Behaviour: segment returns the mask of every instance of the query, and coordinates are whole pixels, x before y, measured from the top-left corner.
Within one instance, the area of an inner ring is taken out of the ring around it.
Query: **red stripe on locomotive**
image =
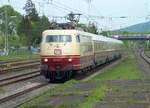
[[[41,56],[42,60],[41,58],[41,63],[44,64],[48,64],[49,68],[51,71],[55,71],[55,69],[56,65],[60,65],[61,67],[61,71],[65,71],[67,65],[70,64],[73,66],[73,70],[79,70],[86,67],[90,65],[92,65],[94,57],[92,55],[88,56],[84,56],[80,57],[79,55],[70,55],[72,56],[68,55],[64,55],[66,56]],[[47,59],[48,60],[47,62],[43,59]]]
[[[55,71],[55,69],[56,65],[60,65],[61,67],[61,71],[65,71],[66,67],[68,64],[72,64],[73,68],[73,70],[77,70],[80,69],[80,57],[78,56],[74,57],[76,56],[59,56],[61,57],[57,56],[42,56],[42,61],[41,59],[43,65],[44,64],[48,64],[49,68],[51,71]],[[46,61],[45,63],[44,59],[48,59],[47,63]]]

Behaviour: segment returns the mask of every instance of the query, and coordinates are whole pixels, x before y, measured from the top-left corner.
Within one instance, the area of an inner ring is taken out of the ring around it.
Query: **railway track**
[[[149,64],[150,64],[150,57],[146,55],[144,51],[142,52],[140,53],[142,54],[140,54],[143,59]]]
[[[22,59],[20,60],[13,60],[5,61],[1,61],[0,64],[5,64],[18,62],[28,61],[32,59]],[[38,60],[40,58],[34,58],[31,60]]]
[[[143,82],[145,80],[150,80],[150,58],[144,53],[146,52],[141,52],[140,55],[139,59],[139,63],[138,63],[140,67],[140,69],[143,73],[143,79],[142,77]]]
[[[29,94],[36,91],[37,90],[39,90],[43,88],[46,88],[46,86],[51,86],[51,85],[50,83],[46,82],[44,83],[42,83],[32,87],[19,91],[12,93],[6,96],[1,97],[0,100],[0,104],[4,104],[3,105],[8,103],[12,101],[16,101],[17,100],[21,98],[19,97],[22,97],[27,94]],[[77,79],[80,80],[84,80],[85,79],[94,73],[95,73],[101,69],[108,66],[109,65],[113,63],[113,61],[109,62],[111,63],[108,63],[103,66],[98,67],[94,70],[89,70],[90,74],[87,74],[83,76],[85,77],[81,76],[80,78]],[[16,76],[5,79],[0,80],[0,82],[3,81],[10,80],[14,78],[22,77],[24,75],[22,75],[20,75]],[[17,104],[13,106],[17,106],[27,101],[23,100],[25,101],[19,103],[15,103]],[[60,85],[58,84],[56,84],[58,86]],[[26,74],[25,75],[29,75],[27,74]],[[55,85],[55,84],[51,84],[54,85]],[[36,75],[36,72],[35,73]]]
[[[33,91],[41,88],[48,85],[50,83],[48,82],[43,82],[45,83],[34,84],[33,83],[32,88],[30,84],[29,87],[25,87],[24,89],[20,90],[15,90],[11,93],[8,93],[8,94],[1,97],[0,98],[0,104],[5,104],[3,103],[8,102],[14,99],[16,99],[20,96],[24,95]],[[40,70],[34,70],[33,72],[25,73],[26,74],[17,75],[6,78],[0,80],[0,87],[6,86],[11,84],[19,82],[30,79],[36,77],[40,76]]]
[[[15,62],[3,63],[0,64],[0,74],[4,74],[13,70],[20,70],[25,69],[30,67],[34,68],[32,67],[36,67],[40,65],[40,61],[38,60],[26,60],[24,61],[19,61]]]
[[[33,78],[39,76],[40,76],[40,70],[35,70],[35,71],[23,74],[19,75],[16,75],[11,77],[5,78],[0,80],[0,87],[8,85],[22,81]]]
[[[145,51],[145,55],[150,58],[150,51]]]
[[[47,81],[46,83],[42,83],[37,85],[24,90],[11,94],[7,96],[1,97],[0,100],[0,104],[1,104],[8,101],[13,100],[13,99],[25,94],[29,92],[31,92],[35,90],[43,87],[49,84]]]

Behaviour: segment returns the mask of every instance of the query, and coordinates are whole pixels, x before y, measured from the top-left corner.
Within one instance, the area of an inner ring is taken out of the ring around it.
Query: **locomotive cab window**
[[[72,42],[72,39],[70,35],[50,35],[46,36],[46,42]]]

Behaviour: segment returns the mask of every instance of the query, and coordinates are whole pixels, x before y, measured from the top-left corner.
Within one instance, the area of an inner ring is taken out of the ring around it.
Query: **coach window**
[[[76,42],[80,43],[80,36],[78,34],[76,37]]]

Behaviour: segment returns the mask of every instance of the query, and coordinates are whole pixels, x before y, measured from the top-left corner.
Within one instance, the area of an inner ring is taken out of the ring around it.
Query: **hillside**
[[[117,31],[121,31],[124,32],[122,31],[131,32],[138,32],[143,33],[147,32],[145,33],[150,32],[150,22],[144,22],[146,23],[141,23],[131,26],[118,30],[114,30]]]

